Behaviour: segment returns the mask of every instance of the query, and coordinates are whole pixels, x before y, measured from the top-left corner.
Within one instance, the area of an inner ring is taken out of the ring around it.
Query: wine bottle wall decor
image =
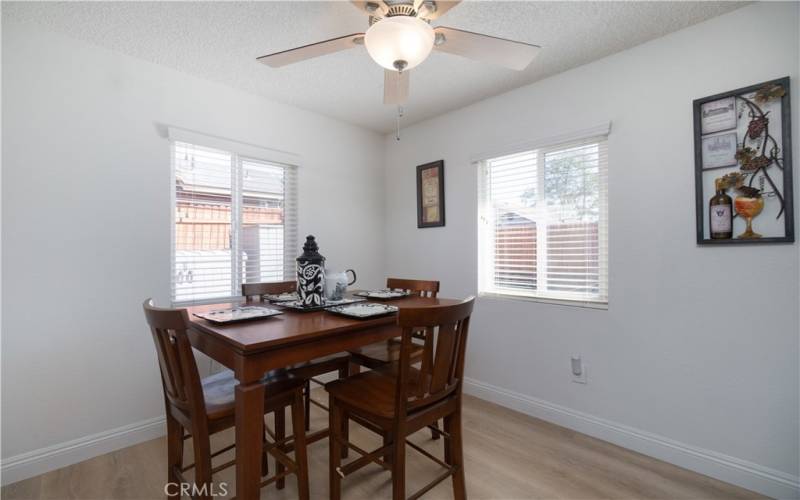
[[[694,120],[697,244],[726,244],[794,242],[791,145],[790,83],[787,77],[699,99],[694,101]]]

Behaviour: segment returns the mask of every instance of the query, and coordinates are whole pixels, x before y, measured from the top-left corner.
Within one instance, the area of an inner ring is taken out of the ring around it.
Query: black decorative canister
[[[309,307],[322,305],[324,298],[325,272],[324,265],[325,259],[318,251],[318,246],[313,235],[308,235],[303,248],[304,252],[296,259],[297,263],[297,271],[298,295],[302,304]]]

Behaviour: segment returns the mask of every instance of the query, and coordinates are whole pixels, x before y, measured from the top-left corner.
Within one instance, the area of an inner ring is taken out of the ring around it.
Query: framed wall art
[[[698,244],[728,244],[794,242],[791,141],[790,82],[787,77],[695,100],[693,104],[694,125],[696,215],[696,236]]]
[[[418,228],[445,226],[444,176],[444,161],[440,160],[430,163],[417,166],[416,174],[417,176],[417,200]]]

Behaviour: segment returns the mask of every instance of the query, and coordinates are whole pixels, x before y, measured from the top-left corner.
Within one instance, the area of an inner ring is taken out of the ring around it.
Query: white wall
[[[299,235],[315,234],[330,266],[340,269],[355,267],[364,286],[378,286],[383,282],[382,215],[382,136],[316,114],[281,105],[210,82],[43,31],[34,26],[3,23],[3,79],[3,187],[2,447],[5,483],[16,478],[5,466],[45,454],[58,455],[61,443],[122,427],[131,440],[161,429],[149,419],[163,415],[163,402],[154,348],[141,311],[141,302],[150,295],[163,304],[169,300],[170,252],[170,151],[159,124],[173,125],[303,156],[299,174]],[[148,424],[143,435],[139,421]]]
[[[800,124],[798,111],[800,48],[798,3],[753,5],[596,62],[402,130],[401,141],[386,137],[386,262],[388,275],[441,279],[443,296],[465,296],[477,293],[477,170],[469,161],[477,154],[507,145],[584,129],[610,120],[610,305],[607,311],[519,301],[479,298],[474,316],[467,368],[471,392],[771,494],[795,495],[798,470],[798,333],[798,244],[699,248],[695,243],[692,99],[790,75],[794,122]],[[416,229],[415,165],[440,159],[445,159],[446,228]],[[588,365],[588,385],[571,383],[569,356],[580,352]],[[793,134],[795,159],[800,145],[796,125]],[[747,474],[730,472],[739,464]]]
[[[442,279],[444,296],[463,296],[477,292],[476,173],[469,161],[473,154],[513,143],[580,129],[609,120],[613,122],[610,140],[611,299],[609,311],[480,298],[470,342],[468,372],[471,392],[772,495],[792,496],[798,473],[798,308],[799,244],[732,248],[702,248],[695,246],[691,100],[780,76],[791,76],[796,97],[800,52],[798,4],[758,4],[743,9],[580,68],[403,130],[400,143],[335,121],[23,25],[3,24],[2,349],[2,454],[4,483],[18,479],[6,466],[28,473],[76,459],[74,444],[88,454],[128,443],[156,431],[163,409],[153,348],[138,307],[146,295],[165,303],[169,294],[169,152],[156,124],[166,124],[300,154],[300,234],[315,232],[333,268],[355,267],[364,286],[378,286],[386,275]],[[447,227],[416,229],[414,166],[442,157],[446,163]],[[568,357],[581,352],[589,365],[589,385],[570,383]],[[793,121],[800,123],[796,98]]]

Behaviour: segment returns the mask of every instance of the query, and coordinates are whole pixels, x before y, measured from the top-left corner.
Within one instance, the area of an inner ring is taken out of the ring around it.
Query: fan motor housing
[[[416,11],[413,6],[413,4],[394,4],[389,7],[386,17],[401,16],[416,16]]]

